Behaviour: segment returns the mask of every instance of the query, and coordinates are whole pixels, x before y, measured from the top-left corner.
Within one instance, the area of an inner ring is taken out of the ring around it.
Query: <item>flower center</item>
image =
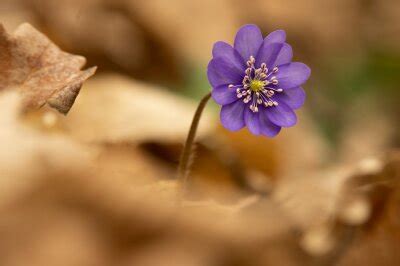
[[[255,92],[260,91],[264,86],[264,82],[260,80],[252,80],[250,83],[250,89]]]
[[[243,79],[242,84],[234,85],[232,84],[228,87],[232,89],[236,88],[237,98],[243,98],[243,102],[246,104],[250,103],[249,107],[254,113],[259,111],[258,105],[268,107],[277,106],[278,102],[274,100],[275,93],[279,93],[283,91],[281,88],[277,88],[278,82],[279,84],[277,77],[273,75],[279,71],[278,67],[274,67],[270,72],[265,63],[262,63],[260,68],[255,69],[255,58],[251,55],[249,59],[246,63],[248,68],[245,71],[245,75]]]

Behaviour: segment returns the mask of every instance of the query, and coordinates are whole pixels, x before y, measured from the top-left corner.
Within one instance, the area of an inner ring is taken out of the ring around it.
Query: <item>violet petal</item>
[[[293,55],[292,47],[289,44],[285,43],[284,43],[274,63],[273,62],[273,67],[282,65],[290,63],[292,61]]]
[[[252,111],[246,106],[244,113],[244,120],[246,125],[251,133],[255,135],[259,135],[260,133],[260,127],[259,116],[259,112],[256,113]]]
[[[276,125],[283,127],[290,127],[295,125],[297,121],[297,117],[293,110],[286,104],[282,102],[281,102],[277,105],[279,106],[268,107],[266,111],[267,116],[270,121]]]
[[[227,84],[223,85],[221,85],[213,89],[211,93],[213,98],[218,104],[223,105],[229,104],[237,100],[238,100],[236,90],[235,88],[229,88]]]
[[[294,110],[299,108],[305,103],[306,94],[302,87],[296,87],[291,89],[285,90],[283,92],[275,94],[274,99],[275,100],[279,103],[283,102],[283,103],[287,104],[290,108],[294,109]]]
[[[237,68],[243,71],[245,70],[246,66],[246,65],[240,54],[230,45],[227,43],[221,41],[214,43],[212,54],[213,54],[213,58],[222,58],[227,62],[228,62],[233,65]]]
[[[261,134],[266,136],[269,137],[273,137],[277,135],[281,130],[281,127],[276,125],[269,120],[267,116],[268,108],[261,108],[259,117],[260,129]]]
[[[244,112],[245,106],[241,100],[237,100],[237,101],[227,105],[225,105],[221,108],[220,117],[222,125],[227,129],[232,131],[236,131],[244,127],[245,126],[244,117]]]
[[[297,62],[292,63],[284,65],[280,65],[278,73],[277,72],[276,76],[279,82],[278,86],[284,89],[288,89],[300,86],[307,81],[311,73],[311,72],[310,68],[306,65],[302,63],[298,62]]]
[[[263,62],[264,63],[266,64],[268,69],[270,69],[274,66],[274,62],[276,61],[281,50],[284,44],[280,43],[273,43],[265,45],[265,43],[263,43],[260,48],[256,57],[256,67],[259,68]]]
[[[208,79],[213,88],[215,88],[221,85],[228,84],[239,84],[242,82],[243,76],[242,70],[238,69],[223,58],[216,58],[211,60],[208,66],[207,73]]]
[[[252,56],[256,56],[259,49],[263,41],[262,33],[259,28],[255,25],[246,25],[241,27],[237,33],[234,42],[234,47],[239,53],[242,57],[245,62]]]
[[[284,30],[277,30],[272,32],[264,39],[264,43],[268,44],[273,43],[284,43],[286,39],[286,34]]]

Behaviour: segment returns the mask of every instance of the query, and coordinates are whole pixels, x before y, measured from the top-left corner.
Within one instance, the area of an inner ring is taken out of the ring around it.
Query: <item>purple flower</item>
[[[305,98],[305,92],[300,86],[307,81],[311,72],[310,68],[303,63],[291,62],[293,54],[291,46],[285,42],[287,36],[283,30],[278,30],[271,33],[264,39],[259,28],[255,25],[245,25],[237,32],[234,42],[234,47],[224,42],[216,42],[213,48],[213,57],[208,66],[208,79],[212,87],[212,96],[215,101],[222,106],[220,116],[223,126],[229,130],[236,131],[246,126],[254,134],[272,137],[278,134],[282,127],[290,127],[296,125],[297,119],[294,110],[299,108],[303,105]]]

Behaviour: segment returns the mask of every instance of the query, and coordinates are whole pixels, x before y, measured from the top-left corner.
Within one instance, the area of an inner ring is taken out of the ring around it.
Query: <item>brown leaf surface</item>
[[[1,31],[0,44],[0,91],[10,90],[14,93],[0,93],[0,265],[10,266],[29,265],[125,266],[134,265],[200,266],[329,265],[398,265],[400,238],[399,204],[400,200],[400,156],[373,157],[355,164],[366,155],[387,150],[390,145],[388,136],[393,130],[379,112],[364,122],[354,110],[348,117],[352,135],[345,132],[340,140],[339,164],[331,156],[332,147],[328,147],[305,112],[301,112],[298,126],[281,132],[274,140],[253,136],[245,130],[233,133],[212,128],[218,124],[208,112],[201,123],[197,153],[187,198],[178,205],[180,184],[175,179],[175,164],[196,105],[161,88],[118,75],[98,76],[86,84],[69,115],[65,117],[48,106],[68,111],[74,100],[84,79],[93,73],[80,70],[85,60],[54,48],[46,38],[25,24],[13,36]],[[321,3],[317,0],[307,0],[306,6],[290,1],[291,9],[285,8],[287,4],[255,1],[258,10],[248,10],[248,1],[239,0],[207,1],[198,3],[181,0],[143,2],[134,0],[107,1],[99,0],[43,0],[5,0],[11,6],[20,4],[39,26],[65,48],[100,59],[104,66],[120,70],[134,69],[137,77],[149,76],[154,83],[162,75],[169,76],[176,60],[202,62],[209,60],[210,50],[201,49],[217,39],[231,40],[237,25],[248,22],[257,22],[264,32],[280,27],[287,28],[290,42],[297,40],[300,57],[308,53],[300,48],[319,39],[319,48],[308,50],[316,59],[320,53],[359,45],[360,37],[353,32],[363,23],[374,24],[375,29],[367,33],[372,38],[386,36],[398,28],[396,10],[386,3],[373,3],[369,12],[358,11],[364,3],[359,0]],[[3,1],[0,5],[0,15],[16,16],[7,26],[18,25],[24,16],[3,7]],[[240,174],[253,190],[235,181]],[[21,113],[21,108],[36,108],[47,104],[39,110]],[[381,30],[381,25],[394,24]],[[387,42],[395,37],[379,39]]]
[[[162,1],[121,1],[131,16],[136,18],[147,27],[176,49],[177,53],[185,58],[204,64],[209,60],[210,54],[210,49],[204,49],[204,47],[211,47],[216,40],[222,40],[231,41],[238,24],[235,20],[234,5],[230,0],[222,0],[218,1],[208,0],[204,0],[200,2],[195,1],[175,0],[167,5]]]
[[[85,142],[130,143],[138,143],[146,141],[158,141],[166,143],[174,142],[181,143],[185,138],[197,105],[194,101],[173,94],[159,87],[136,81],[120,75],[101,75],[87,83],[87,88],[81,94],[73,110],[65,120],[65,127],[72,135]],[[199,138],[211,132],[216,124],[212,115],[206,110],[200,124],[198,134]]]
[[[68,113],[76,98],[84,81],[94,74],[96,69],[95,66],[83,71],[79,70],[85,65],[86,61],[84,57],[73,55],[62,51],[45,36],[28,24],[21,24],[12,35],[7,33],[2,25],[0,25],[0,90],[16,90],[20,92],[23,98],[23,104],[26,109],[35,109],[47,104],[64,114]]]
[[[352,242],[350,242],[349,247],[344,254],[343,258],[339,261],[338,265],[342,266],[347,265],[399,265],[400,261],[400,187],[400,152],[392,152],[388,161],[381,170],[373,175],[367,175],[360,179],[363,185],[363,189],[368,193],[371,199],[372,210],[370,219],[357,231]]]
[[[197,258],[208,258],[206,264],[220,259],[230,260],[226,252],[231,248],[240,251],[245,242],[248,250],[258,244],[260,240],[278,237],[286,232],[287,224],[279,220],[279,211],[272,206],[261,205],[262,209],[271,209],[260,216],[259,207],[242,216],[240,212],[258,199],[246,198],[233,205],[224,205],[211,201],[200,202],[193,204],[189,202],[180,208],[176,203],[176,185],[174,181],[154,182],[155,178],[163,177],[158,167],[150,168],[151,162],[145,166],[145,158],[127,147],[79,144],[73,139],[64,134],[38,131],[24,124],[20,117],[20,102],[18,93],[1,93],[0,98],[0,144],[4,149],[0,149],[0,182],[2,191],[0,199],[0,254],[0,265],[43,265],[50,261],[52,265],[129,265],[136,261],[150,261],[155,265],[159,265],[159,258],[154,253],[163,254],[165,245],[175,253],[183,254],[188,247],[194,247],[192,252],[175,260],[184,260],[184,265]],[[149,241],[147,247],[139,246],[142,240]],[[264,215],[268,216],[275,213],[266,224]],[[177,265],[172,257],[172,265]],[[247,231],[251,224],[252,232]]]
[[[236,265],[242,266],[281,265],[335,265],[339,260],[346,265],[360,265],[351,261],[368,261],[364,254],[371,254],[374,247],[391,251],[384,261],[389,265],[395,265],[397,237],[393,232],[398,232],[398,184],[398,157],[364,161],[360,166],[342,171],[315,171],[311,177],[300,173],[296,180],[292,178],[280,181],[270,197],[242,193],[235,189],[235,195],[226,200],[206,196],[192,200],[185,199],[181,204],[176,204],[179,186],[154,159],[136,149],[135,145],[93,143],[88,145],[62,131],[54,132],[34,129],[20,118],[20,103],[18,93],[0,95],[0,188],[0,265],[19,265],[76,265]],[[378,262],[380,256],[370,256]],[[376,185],[386,187],[382,192]]]
[[[79,169],[84,165],[88,163],[89,156],[91,152],[75,142],[64,136],[51,136],[47,134],[43,134],[20,122],[20,114],[22,106],[21,101],[21,96],[15,92],[4,92],[0,94],[0,166],[0,186],[1,190],[0,197],[0,205],[8,202],[10,198],[16,198],[27,187],[33,186],[37,182],[40,176],[51,168],[64,169]]]

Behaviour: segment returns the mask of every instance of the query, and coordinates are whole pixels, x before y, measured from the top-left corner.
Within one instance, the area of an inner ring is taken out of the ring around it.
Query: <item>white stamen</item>
[[[243,98],[243,102],[246,104],[252,101],[252,104],[248,107],[255,113],[259,111],[258,105],[262,105],[266,107],[277,106],[278,102],[275,101],[271,98],[277,93],[283,92],[283,89],[279,88],[267,87],[271,84],[276,85],[279,83],[277,77],[271,74],[277,73],[279,71],[278,67],[274,67],[269,73],[266,63],[261,63],[260,68],[256,68],[255,65],[256,59],[251,55],[246,63],[248,67],[245,70],[245,75],[242,82],[242,86],[236,85],[229,85],[229,88],[236,88],[237,98]],[[258,82],[261,86],[257,84],[257,88],[253,91],[252,87],[251,85],[253,81]]]

